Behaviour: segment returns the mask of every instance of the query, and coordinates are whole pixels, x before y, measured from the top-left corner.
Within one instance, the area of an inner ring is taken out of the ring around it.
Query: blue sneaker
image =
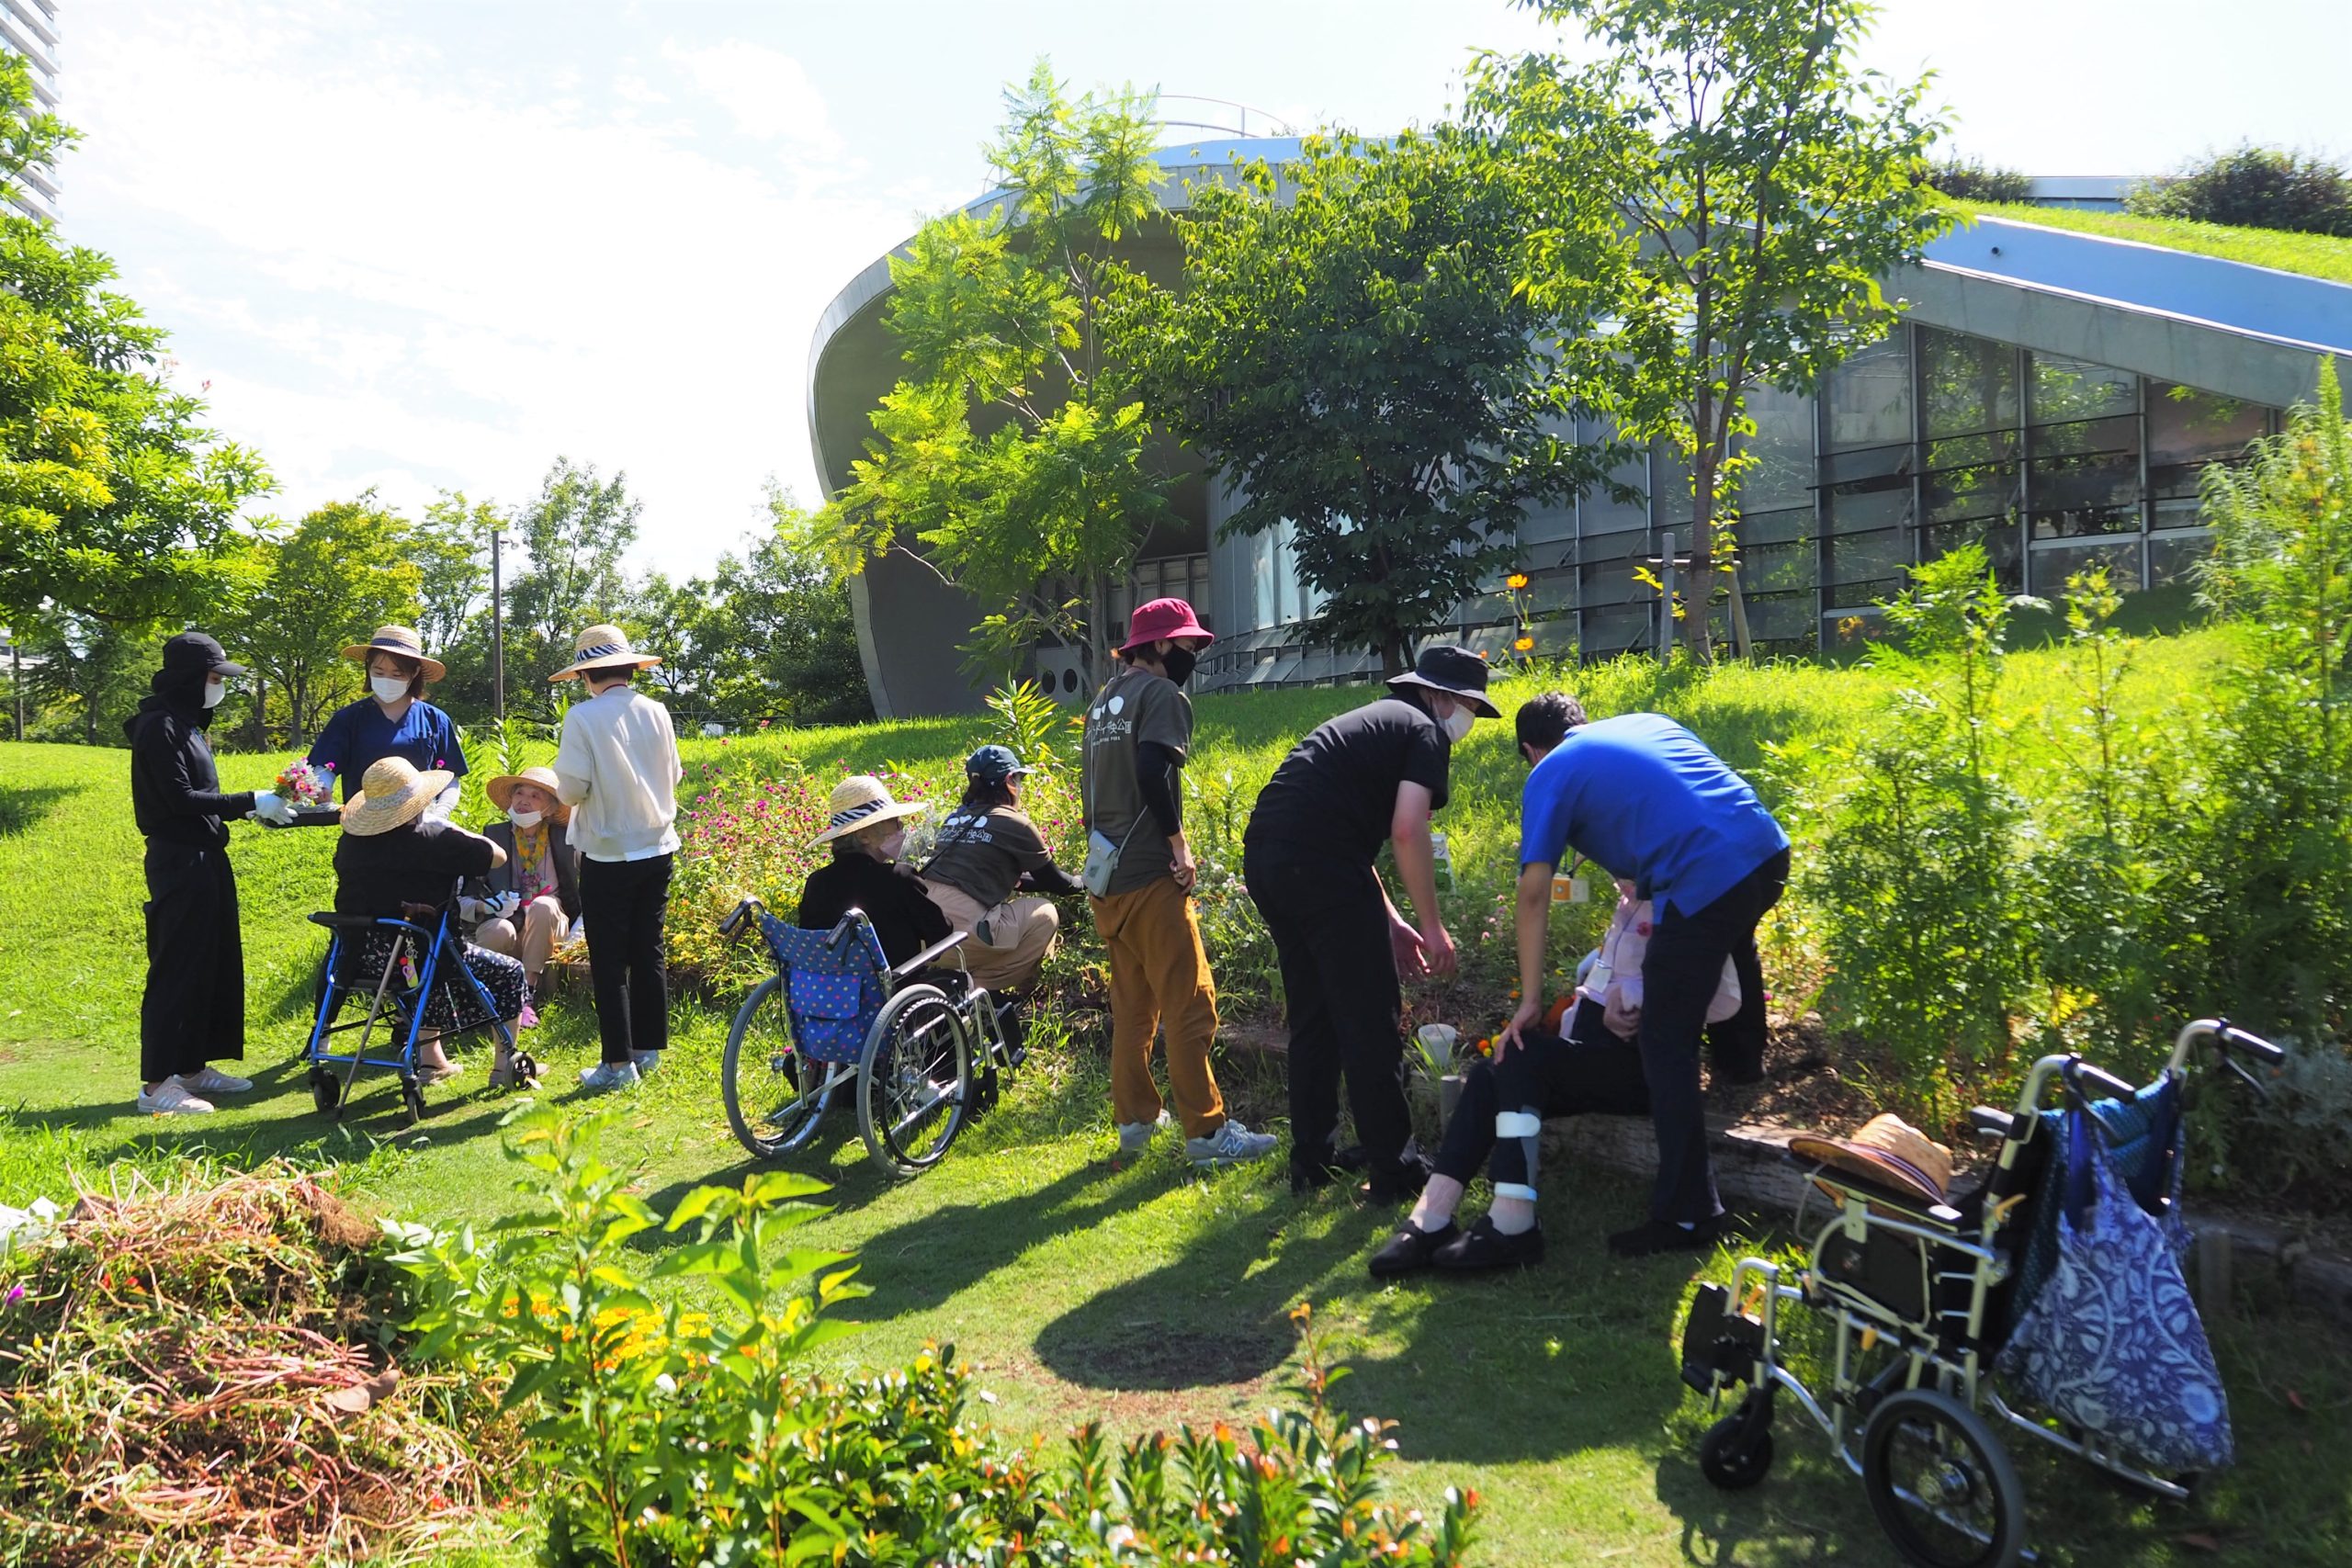
[[[582,1070],[579,1076],[582,1088],[594,1093],[632,1086],[639,1082],[640,1073],[633,1062],[620,1063],[600,1063],[596,1066]]]
[[[632,1051],[632,1062],[639,1077],[649,1076],[659,1068],[663,1053],[660,1050]]]

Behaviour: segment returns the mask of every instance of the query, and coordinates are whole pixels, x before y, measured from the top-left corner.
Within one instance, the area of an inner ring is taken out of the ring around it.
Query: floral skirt
[[[427,1000],[424,1027],[430,1032],[447,1033],[481,1027],[498,1019],[514,1019],[522,1011],[526,984],[525,969],[518,960],[451,938],[436,968],[434,994]],[[373,995],[400,932],[381,928],[368,931],[348,960],[345,982],[363,999]],[[495,1012],[484,1011],[480,997],[450,965],[452,954],[461,954],[464,965],[488,994]],[[413,944],[404,961],[407,974],[395,976],[395,987],[413,982],[421,970],[421,957]]]

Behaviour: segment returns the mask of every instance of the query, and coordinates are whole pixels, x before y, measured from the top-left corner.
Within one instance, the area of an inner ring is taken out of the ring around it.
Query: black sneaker
[[[1720,1219],[1709,1219],[1687,1229],[1677,1224],[1654,1218],[1637,1228],[1611,1235],[1607,1240],[1611,1254],[1623,1258],[1642,1258],[1664,1253],[1704,1251],[1713,1247],[1721,1234]]]
[[[1505,1235],[1495,1228],[1489,1216],[1482,1216],[1470,1230],[1433,1254],[1430,1261],[1438,1270],[1455,1273],[1486,1272],[1530,1266],[1542,1261],[1544,1241],[1539,1225],[1513,1235]]]
[[[1374,1279],[1396,1278],[1429,1268],[1436,1251],[1459,1238],[1462,1233],[1451,1219],[1436,1231],[1423,1231],[1408,1219],[1402,1224],[1393,1237],[1371,1258],[1369,1269]]]
[[[1374,1168],[1361,1190],[1372,1202],[1390,1203],[1418,1200],[1431,1172],[1430,1161],[1408,1145],[1407,1153],[1393,1166],[1385,1169]]]

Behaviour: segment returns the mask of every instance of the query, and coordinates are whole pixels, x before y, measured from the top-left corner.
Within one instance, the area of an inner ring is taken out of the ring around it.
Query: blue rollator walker
[[[2196,1314],[2179,1278],[2180,1091],[2196,1045],[2211,1040],[2222,1066],[2260,1091],[2240,1055],[2267,1066],[2284,1058],[2278,1048],[2221,1020],[2199,1020],[2182,1030],[2161,1077],[2138,1090],[2073,1055],[2041,1057],[2030,1069],[2014,1111],[1979,1106],[1970,1115],[1976,1133],[2001,1145],[1993,1170],[1972,1190],[1939,1202],[1836,1165],[1808,1171],[1834,1211],[1812,1235],[1808,1262],[1792,1271],[1754,1256],[1738,1261],[1729,1284],[1700,1287],[1681,1338],[1681,1377],[1713,1405],[1736,1404],[1704,1433],[1698,1454],[1702,1473],[1718,1488],[1742,1489],[1760,1483],[1771,1464],[1774,1400],[1783,1393],[1827,1435],[1837,1458],[1860,1477],[1874,1515],[1902,1562],[1934,1568],[2008,1568],[2026,1553],[2024,1491],[1999,1433],[2020,1432],[2165,1498],[2187,1501],[2199,1475],[2144,1459],[2150,1413],[2125,1407],[2129,1395],[2162,1402],[2170,1389],[2207,1386],[2191,1357],[2154,1364],[2164,1375],[2154,1382],[2119,1377],[2065,1417],[2063,1386],[2025,1387],[2049,1371],[2024,1350],[2044,1325],[2060,1322],[2061,1357],[2130,1373],[2143,1308],[2176,1336],[2191,1327],[2212,1393],[2194,1432],[2227,1462],[2229,1424]],[[2062,1252],[2091,1210],[2080,1202],[2084,1139],[2096,1139],[2109,1187],[2102,1196],[2154,1224],[2173,1300],[2143,1302],[2124,1279],[2084,1279],[2083,1260],[2122,1256],[2103,1246]],[[1827,1313],[1834,1327],[1820,1398],[1787,1364],[1781,1314],[1791,1305]],[[2066,1315],[2086,1297],[2120,1318],[2103,1333]],[[2052,1087],[2063,1089],[2064,1110],[2042,1106]]]
[[[989,992],[959,971],[932,968],[966,939],[960,931],[892,967],[865,912],[854,908],[829,932],[788,926],[747,897],[720,924],[729,940],[757,923],[779,970],[751,991],[732,1022],[722,1059],[722,1095],[730,1127],[747,1150],[766,1160],[807,1146],[838,1092],[853,1093],[862,1134],[873,1158],[896,1174],[913,1174],[938,1163],[964,1126],[995,1098],[1000,1072],[1009,1075],[1020,1059]]]
[[[340,1117],[363,1066],[396,1071],[411,1125],[424,1118],[424,1094],[417,1064],[431,999],[438,987],[445,992],[454,1020],[478,1013],[511,1052],[516,1082],[530,1082],[539,1075],[537,1062],[515,1048],[514,1037],[488,991],[464,962],[449,908],[407,905],[404,918],[320,912],[308,918],[332,933],[312,1029],[303,1055],[316,1110]],[[364,957],[368,936],[379,931],[393,933],[381,965]],[[331,1037],[357,1029],[360,1039],[345,1054],[330,1049]],[[367,998],[366,1016],[353,1020],[341,1019],[347,999]],[[484,1022],[459,1023],[440,1032],[444,1037],[484,1027]],[[379,1024],[383,1025],[382,1044],[371,1055]]]

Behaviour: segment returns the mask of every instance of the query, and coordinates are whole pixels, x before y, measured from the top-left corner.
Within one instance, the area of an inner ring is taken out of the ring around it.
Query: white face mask
[[[202,700],[202,705],[208,709],[215,708],[224,700],[227,688],[224,681],[215,679],[208,682]]]
[[[517,827],[527,829],[537,827],[543,818],[543,814],[537,811],[527,810],[518,807],[512,807],[508,813],[511,821]]]
[[[1472,729],[1475,715],[1469,707],[1457,702],[1442,724],[1450,742],[1457,744],[1466,738]]]
[[[371,677],[370,685],[376,699],[388,706],[409,696],[410,682],[401,678],[379,676]]]
[[[902,829],[898,829],[881,840],[877,847],[879,857],[886,862],[895,862],[902,855],[906,841],[906,831]]]

